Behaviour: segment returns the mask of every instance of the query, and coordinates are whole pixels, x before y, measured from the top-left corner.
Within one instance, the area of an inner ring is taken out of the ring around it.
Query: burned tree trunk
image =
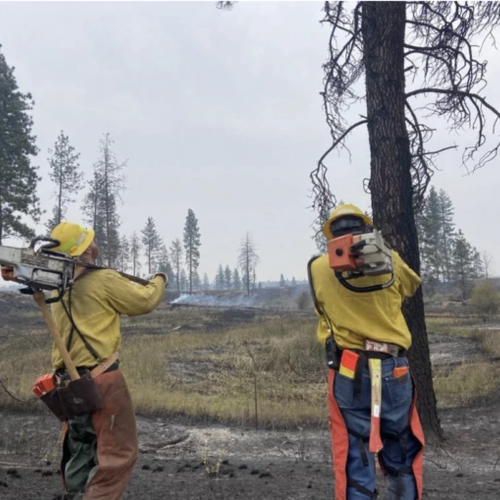
[[[363,2],[361,27],[363,39],[368,128],[371,157],[371,176],[369,184],[375,224],[379,227],[387,224],[391,233],[386,235],[394,247],[413,270],[420,273],[420,264],[417,234],[413,206],[413,193],[411,173],[411,158],[410,142],[405,120],[405,94],[404,53],[406,10],[405,2]],[[416,382],[419,400],[419,411],[424,429],[430,437],[442,438],[432,381],[432,371],[425,322],[422,291],[420,287],[414,297],[407,301],[404,308],[405,316],[413,338],[413,343],[409,355]]]

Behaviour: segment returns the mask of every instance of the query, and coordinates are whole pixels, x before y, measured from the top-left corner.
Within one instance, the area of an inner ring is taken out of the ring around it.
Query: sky
[[[110,132],[117,160],[126,162],[127,187],[119,211],[122,221],[121,232],[128,235],[143,228],[148,217],[152,216],[165,243],[181,237],[188,208],[193,209],[199,221],[202,242],[199,272],[213,279],[219,264],[236,266],[238,247],[246,232],[250,231],[260,256],[256,279],[263,281],[306,277],[306,263],[314,252],[309,174],[330,143],[320,98],[329,32],[328,26],[320,24],[322,2],[240,2],[230,11],[220,11],[210,2],[3,2],[0,20],[0,43],[8,64],[13,66],[20,90],[34,94],[34,130],[40,152],[34,160],[43,178],[38,190],[47,219],[52,211],[54,186],[48,177],[48,152],[62,129],[79,154],[82,172],[90,179],[103,133]],[[474,246],[493,255],[495,270],[500,269],[500,234],[494,217],[499,213],[500,159],[468,176],[456,152],[442,154],[432,185],[449,193],[455,207],[455,221]],[[330,186],[338,198],[369,210],[369,197],[363,190],[363,179],[369,175],[369,152],[366,130],[358,129],[348,141],[352,155],[332,153],[328,161]],[[461,145],[472,138],[471,132],[454,137],[443,122],[436,122],[435,144],[440,147],[454,143]],[[497,81],[500,76],[500,58],[487,46],[482,56],[490,60],[488,80]],[[83,223],[80,209],[83,191],[68,212],[67,219]],[[490,84],[485,93],[492,103],[500,107],[500,97]],[[347,112],[347,121],[358,121],[359,109]]]

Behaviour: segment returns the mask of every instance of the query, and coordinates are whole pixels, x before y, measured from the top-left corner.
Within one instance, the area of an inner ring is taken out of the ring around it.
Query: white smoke
[[[251,307],[255,306],[256,300],[255,296],[250,296],[243,294],[227,296],[223,296],[211,294],[181,294],[178,298],[171,302],[171,304],[181,304],[212,307]]]

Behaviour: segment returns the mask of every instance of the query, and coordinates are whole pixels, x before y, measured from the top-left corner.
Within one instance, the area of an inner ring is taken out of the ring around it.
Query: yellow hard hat
[[[360,218],[368,225],[373,225],[372,219],[362,212],[362,210],[356,206],[352,204],[344,204],[338,206],[334,209],[330,215],[329,219],[324,223],[323,228],[323,233],[328,240],[333,239],[333,235],[330,229],[331,224],[337,219],[343,216],[356,216]]]
[[[51,232],[51,238],[58,240],[61,244],[59,246],[52,249],[52,250],[65,253],[71,256],[78,256],[82,255],[92,242],[94,238],[95,234],[94,230],[84,228],[78,224],[64,221],[57,225]]]

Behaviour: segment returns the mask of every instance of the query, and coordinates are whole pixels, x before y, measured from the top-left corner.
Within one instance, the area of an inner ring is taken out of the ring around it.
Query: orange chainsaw
[[[382,290],[392,286],[395,280],[392,256],[392,252],[382,236],[381,232],[371,226],[366,229],[370,232],[358,233],[350,233],[333,239],[328,242],[329,265],[334,271],[337,278],[343,286],[352,291],[360,293]],[[390,273],[391,277],[386,283],[362,287],[355,286],[346,281],[364,276],[379,276]]]

